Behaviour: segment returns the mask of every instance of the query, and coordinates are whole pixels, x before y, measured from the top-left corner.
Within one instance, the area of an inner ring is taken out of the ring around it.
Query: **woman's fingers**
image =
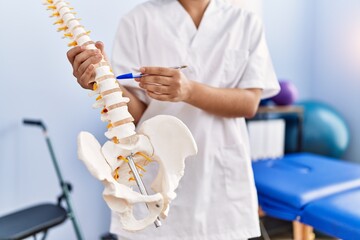
[[[97,41],[95,44],[96,48],[98,48],[103,54],[104,52],[104,43],[100,41]]]
[[[101,53],[106,61],[108,61],[107,55],[106,55],[105,51],[105,47],[103,42],[99,41],[98,40],[95,44],[96,48],[98,48],[101,52]]]
[[[138,79],[135,80],[139,82],[139,86],[147,91],[149,97],[162,101],[171,101],[173,102],[178,101],[182,101],[187,98],[188,81],[186,77],[182,74],[180,70],[171,68],[157,67],[142,67],[140,70],[143,75],[146,75]]]
[[[151,92],[161,94],[170,94],[171,92],[171,88],[168,86],[166,86],[158,84],[146,84],[140,83],[139,86],[144,89]]]
[[[174,72],[178,72],[178,70],[172,68],[162,67],[141,67],[140,70],[141,73],[144,74],[154,75],[167,76],[174,76]]]
[[[81,64],[78,68],[78,72],[80,75],[81,76],[85,71],[86,70],[87,70],[89,66],[95,64],[99,63],[102,58],[100,54],[99,55],[95,55],[88,58],[83,62]]]
[[[147,91],[148,96],[154,99],[161,101],[173,101],[170,95],[166,94],[160,94],[149,91]]]
[[[77,82],[84,88],[88,89],[92,89],[93,84],[95,79],[95,65],[101,61],[103,57],[106,59],[104,49],[104,44],[99,41],[95,43],[96,49],[87,49],[86,47],[78,46],[71,49],[67,52],[67,57],[72,66],[73,70],[73,75],[77,78]]]
[[[88,89],[92,89],[92,87],[94,82],[95,76],[94,65],[89,65],[86,69],[82,74],[81,76],[77,78],[78,82],[83,88]]]
[[[75,56],[73,64],[74,74],[75,77],[80,77],[90,64],[94,64],[99,63],[102,57],[98,50],[86,50],[82,52],[81,52]]]
[[[145,76],[141,77],[138,81],[143,84],[159,84],[168,86],[171,85],[171,79],[170,77],[166,77],[158,75],[148,75],[150,76]]]
[[[73,65],[75,57],[84,50],[83,49],[81,46],[77,46],[71,49],[67,52],[67,57],[69,61],[71,64],[72,65]]]

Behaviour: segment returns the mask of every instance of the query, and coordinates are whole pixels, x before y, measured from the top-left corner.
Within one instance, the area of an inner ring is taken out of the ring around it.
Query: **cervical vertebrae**
[[[92,134],[85,132],[80,132],[78,139],[78,155],[92,175],[101,181],[105,188],[103,194],[105,200],[110,208],[119,215],[125,230],[134,231],[140,230],[153,223],[159,216],[165,218],[168,214],[170,202],[176,197],[175,189],[184,173],[185,165],[184,161],[187,156],[196,154],[197,150],[196,144],[188,128],[177,118],[163,115],[155,117],[144,122],[136,134],[134,120],[128,110],[127,104],[130,100],[122,95],[122,91],[107,61],[103,58],[95,67],[96,75],[92,95],[97,95],[96,101],[93,107],[102,108],[101,115],[101,120],[108,123],[108,129],[105,135],[109,140],[102,147]],[[69,46],[81,45],[89,49],[97,49],[89,36],[89,32],[81,25],[68,3],[61,0],[47,0],[48,9],[53,11],[52,17],[58,18],[55,24],[60,24],[59,31],[65,31],[64,37],[69,37],[72,41]],[[134,174],[126,164],[128,155],[132,157],[139,173],[145,172],[148,164],[153,161],[159,164],[158,174],[151,186],[156,195],[143,195],[129,188],[135,183]],[[135,219],[133,212],[133,206],[137,203],[147,203],[149,212],[147,216],[139,220]],[[172,137],[168,138],[170,132]]]

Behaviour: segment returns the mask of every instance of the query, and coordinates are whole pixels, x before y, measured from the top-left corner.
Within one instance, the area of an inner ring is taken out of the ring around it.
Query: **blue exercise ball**
[[[343,117],[333,108],[327,104],[317,101],[303,101],[295,104],[295,105],[302,106],[304,111],[303,120],[302,152],[310,152],[336,158],[340,158],[345,152],[348,147],[350,139],[350,134],[349,129]],[[286,137],[287,144],[284,146],[295,148],[293,142],[296,142],[297,138],[297,128],[293,121],[287,122]]]

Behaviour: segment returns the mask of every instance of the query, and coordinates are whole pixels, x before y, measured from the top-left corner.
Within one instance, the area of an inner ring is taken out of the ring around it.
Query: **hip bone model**
[[[197,153],[197,147],[190,131],[180,120],[172,116],[160,115],[145,121],[136,133],[133,116],[128,112],[127,104],[130,99],[123,97],[120,86],[111,70],[109,63],[103,58],[100,63],[95,66],[96,75],[92,95],[98,95],[93,108],[102,108],[101,115],[101,120],[108,123],[105,136],[109,139],[102,147],[93,135],[87,132],[81,132],[78,137],[78,155],[92,175],[103,183],[104,187],[103,196],[109,208],[120,216],[123,229],[130,231],[136,231],[141,230],[153,223],[158,227],[161,223],[159,217],[165,219],[169,211],[169,205],[176,196],[175,191],[184,172],[186,157]],[[89,49],[96,49],[94,42],[89,38],[89,33],[80,23],[69,3],[61,0],[46,0],[47,9],[54,11],[51,16],[57,18],[56,24],[60,25],[58,31],[65,31],[64,36],[72,40],[69,46],[82,45]],[[149,196],[141,178],[146,170],[146,166],[152,162],[158,162],[158,173],[150,187],[156,193]],[[133,212],[136,203],[146,203],[149,213],[141,219],[136,219]],[[132,187],[137,184],[140,192],[134,191]]]

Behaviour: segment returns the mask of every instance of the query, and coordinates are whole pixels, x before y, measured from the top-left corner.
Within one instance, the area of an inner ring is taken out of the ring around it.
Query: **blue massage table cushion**
[[[299,216],[306,205],[318,199],[337,193],[352,189],[360,186],[360,165],[309,153],[298,153],[294,154],[289,154],[279,159],[260,160],[253,163],[254,176],[259,198],[259,204],[266,213],[271,216],[287,220],[294,220]]]
[[[350,190],[321,199],[309,204],[304,208],[301,219],[301,222],[312,226],[316,229],[323,232],[337,237],[343,239],[352,240],[360,240],[360,188]]]

